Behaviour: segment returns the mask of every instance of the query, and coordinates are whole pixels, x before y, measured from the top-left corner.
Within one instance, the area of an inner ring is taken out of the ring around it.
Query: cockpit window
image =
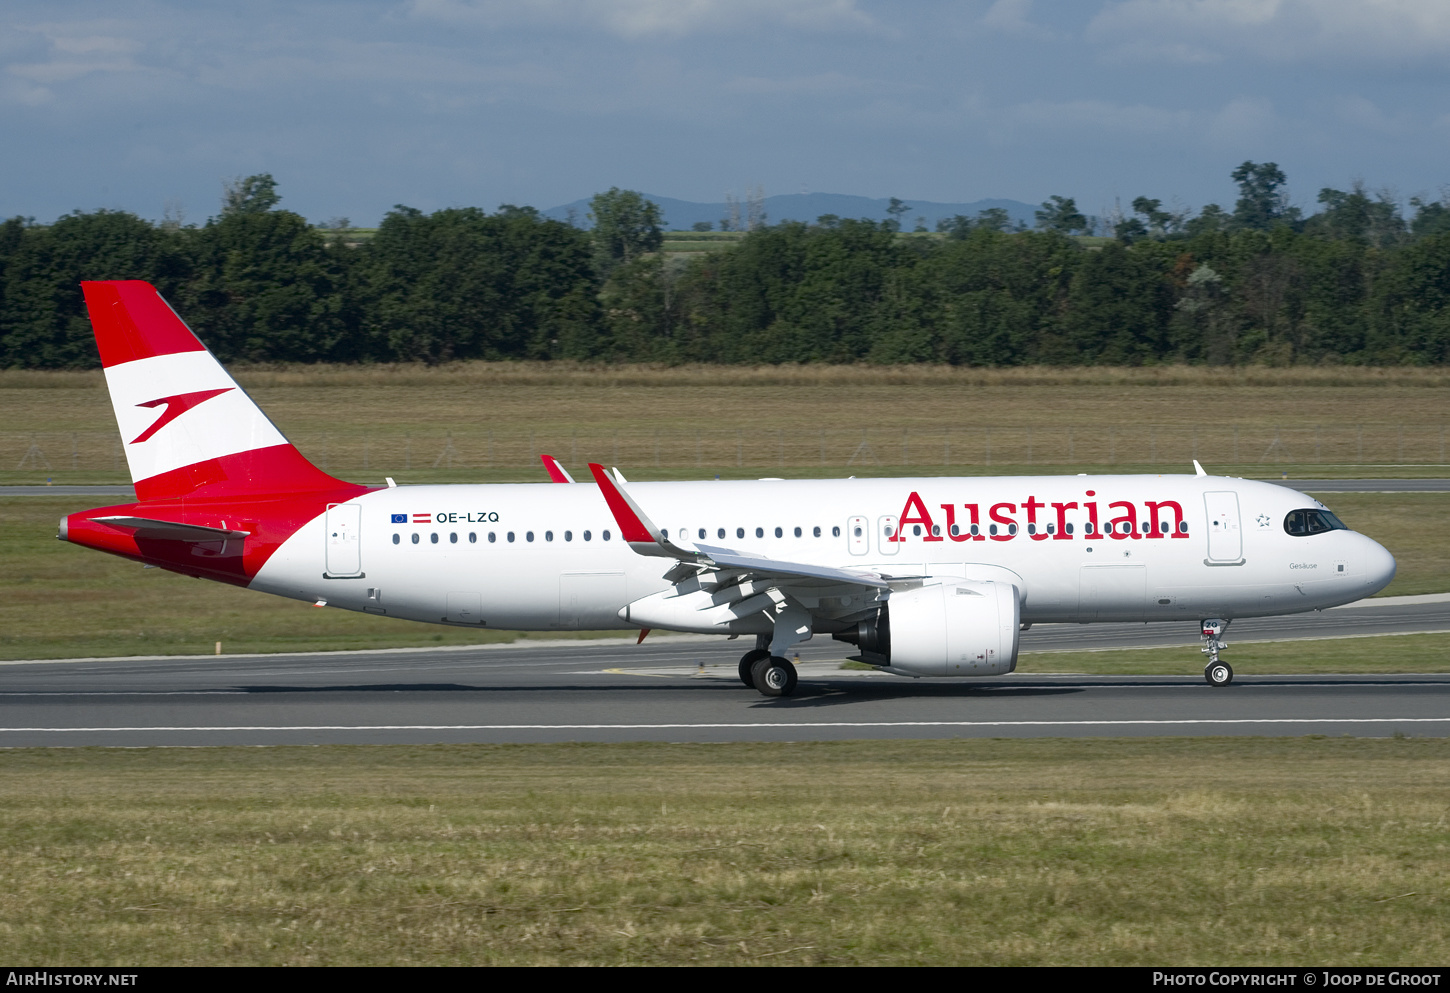
[[[1294,536],[1304,536],[1338,530],[1349,530],[1337,517],[1327,510],[1313,509],[1292,510],[1285,518],[1284,527],[1287,534]]]

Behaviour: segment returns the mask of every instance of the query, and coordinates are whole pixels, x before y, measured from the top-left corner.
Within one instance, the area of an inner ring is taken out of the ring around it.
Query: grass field
[[[945,367],[677,367],[460,363],[433,369],[415,366],[241,368],[236,375],[304,454],[331,471],[366,482],[389,474],[401,482],[542,480],[537,454],[548,451],[574,470],[590,460],[619,464],[630,478],[756,477],[761,475],[1004,474],[1020,472],[1190,472],[1193,457],[1219,475],[1309,477],[1445,475],[1450,372],[1436,369],[1201,369],[1188,367],[976,370]],[[99,373],[0,372],[0,483],[121,481],[126,478],[110,405]]]
[[[1372,673],[1450,673],[1450,633],[1267,642],[1239,641],[1231,624],[1225,639],[1230,647],[1221,657],[1233,667],[1236,676],[1296,674]],[[1023,652],[1019,657],[1017,673],[1085,673],[1105,675],[1197,675],[1206,661],[1196,644],[1187,647],[1079,652]]]
[[[226,653],[358,649],[481,643],[514,640],[516,633],[430,626],[304,604],[153,569],[56,541],[56,524],[62,514],[87,507],[85,497],[6,497],[0,503],[0,619],[0,659],[89,657],[143,654],[207,654],[220,640]],[[1401,568],[1387,595],[1450,591],[1450,494],[1406,494],[1325,494],[1326,501],[1353,527],[1383,542],[1396,556]],[[1141,652],[1127,652],[1113,661],[1093,652],[1092,672],[1106,665],[1134,667],[1148,663]],[[533,637],[558,638],[560,633],[543,632]],[[1111,671],[1151,671],[1116,668]]]
[[[734,964],[1141,965],[1243,964],[1434,965],[1450,960],[1449,893],[1450,743],[1443,739],[1257,739],[985,740],[733,745],[619,745],[5,750],[1,752],[0,959],[34,965]]]

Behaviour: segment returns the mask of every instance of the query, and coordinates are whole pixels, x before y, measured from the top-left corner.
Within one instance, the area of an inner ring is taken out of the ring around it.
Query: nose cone
[[[1364,547],[1363,556],[1365,581],[1367,589],[1364,595],[1371,595],[1381,590],[1391,582],[1396,574],[1397,564],[1392,554],[1380,544],[1360,534],[1359,538]]]

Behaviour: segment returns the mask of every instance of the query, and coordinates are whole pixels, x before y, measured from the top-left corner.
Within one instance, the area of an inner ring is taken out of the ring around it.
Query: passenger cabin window
[[[415,544],[419,543],[420,539],[420,535],[415,531],[411,536],[411,541]]]
[[[1304,536],[1338,530],[1349,530],[1335,515],[1325,510],[1312,509],[1292,510],[1284,519],[1284,529],[1290,536]]]
[[[497,539],[496,532],[489,532],[487,538],[490,543],[495,543]]]
[[[477,543],[477,532],[470,532],[468,536],[469,543]]]
[[[399,544],[401,539],[399,533],[394,533],[392,537],[392,542],[395,544]]]
[[[458,534],[455,532],[451,532],[449,536],[450,543],[455,544],[458,542]]]
[[[840,526],[833,526],[832,531],[832,537],[840,537]],[[859,537],[859,529],[857,529],[857,534]]]

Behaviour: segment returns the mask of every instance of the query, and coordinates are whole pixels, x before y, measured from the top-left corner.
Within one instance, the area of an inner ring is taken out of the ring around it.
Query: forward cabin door
[[[362,572],[360,558],[360,531],[361,509],[360,504],[347,503],[329,505],[326,512],[325,572],[330,577],[360,576]]]
[[[1208,523],[1208,560],[1213,563],[1230,564],[1241,564],[1243,560],[1243,549],[1238,500],[1235,491],[1212,491],[1204,494]]]

